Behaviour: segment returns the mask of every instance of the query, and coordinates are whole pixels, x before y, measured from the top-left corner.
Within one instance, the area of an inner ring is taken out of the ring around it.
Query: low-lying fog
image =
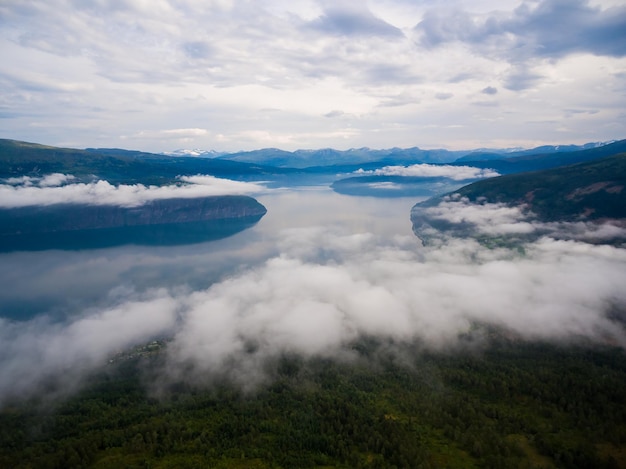
[[[623,324],[617,319],[626,306],[626,249],[544,237],[517,248],[485,248],[472,239],[449,237],[435,245],[423,246],[411,229],[410,212],[416,198],[384,199],[342,196],[325,187],[272,191],[257,197],[269,212],[256,226],[229,238],[208,243],[173,247],[128,246],[90,251],[19,252],[0,254],[0,316],[0,405],[10,397],[32,395],[45,380],[59,375],[70,389],[86,373],[102,366],[116,351],[160,337],[173,338],[167,348],[163,378],[195,380],[223,372],[240,383],[259,381],[259,363],[283,353],[350,358],[350,344],[363,334],[401,342],[417,340],[430,349],[446,349],[478,323],[496,325],[524,338],[565,341],[583,340],[626,345]]]

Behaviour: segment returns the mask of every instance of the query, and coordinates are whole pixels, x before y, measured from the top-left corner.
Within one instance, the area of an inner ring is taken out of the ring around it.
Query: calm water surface
[[[285,231],[317,227],[332,228],[343,233],[372,233],[379,236],[411,235],[410,209],[419,199],[413,198],[382,198],[346,196],[335,193],[327,187],[303,187],[275,190],[256,198],[269,210],[258,224],[229,238],[197,244],[177,246],[144,246],[130,245],[101,249],[64,251],[60,250],[0,253],[0,316],[20,320],[29,319],[41,314],[51,314],[60,319],[78,315],[85,311],[126,297],[131,292],[140,292],[155,288],[196,290],[206,288],[216,281],[250,268],[281,252],[281,236]]]

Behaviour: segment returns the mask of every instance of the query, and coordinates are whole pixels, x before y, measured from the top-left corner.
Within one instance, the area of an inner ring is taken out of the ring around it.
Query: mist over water
[[[259,371],[265,361],[283,353],[349,358],[353,342],[364,335],[399,342],[417,341],[434,351],[452,347],[478,324],[491,324],[523,339],[595,342],[626,346],[622,315],[626,309],[626,254],[625,249],[543,237],[516,248],[487,248],[473,239],[449,236],[435,246],[424,246],[413,233],[409,214],[417,198],[390,199],[342,196],[320,186],[269,191],[257,198],[269,211],[257,225],[232,237],[205,243],[168,247],[124,246],[97,250],[0,253],[0,275],[5,285],[0,294],[0,403],[12,396],[33,394],[44,380],[62,374],[67,383],[79,383],[84,374],[103,365],[115,351],[159,337],[171,337],[160,378],[205,383],[215,374],[227,375],[235,382],[245,383],[262,380]]]
[[[220,279],[260,263],[270,257],[280,255],[280,239],[284,230],[323,227],[340,230],[378,233],[383,236],[411,235],[410,210],[416,199],[409,198],[391,201],[385,199],[349,197],[337,194],[324,187],[303,187],[276,191],[256,198],[268,208],[268,213],[253,227],[228,238],[201,243],[175,246],[153,246],[127,245],[101,249],[65,250],[50,250],[42,252],[20,252],[0,253],[0,275],[6,288],[0,289],[0,317],[25,320],[41,314],[54,312],[56,318],[80,313],[86,307],[105,303],[122,291],[142,292],[152,288],[206,288]]]

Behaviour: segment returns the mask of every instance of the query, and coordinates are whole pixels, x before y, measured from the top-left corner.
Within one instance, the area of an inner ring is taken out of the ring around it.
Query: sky
[[[73,148],[114,147],[156,152],[193,148],[231,152],[271,147],[284,149],[413,147],[455,149],[532,147],[544,144],[603,142],[626,137],[626,4],[621,0],[290,0],[91,0],[0,0],[0,137]]]

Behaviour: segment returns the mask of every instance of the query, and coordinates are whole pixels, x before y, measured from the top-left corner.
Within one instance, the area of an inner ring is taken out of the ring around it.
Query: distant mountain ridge
[[[543,146],[526,150],[490,150],[486,149],[455,151],[442,149],[394,148],[378,150],[365,147],[342,151],[329,148],[324,149],[287,151],[275,148],[268,148],[244,152],[228,153],[199,150],[178,150],[169,154],[160,154],[115,148],[88,148],[84,150],[54,147],[0,138],[0,177],[12,177],[17,175],[72,171],[78,175],[97,174],[104,172],[107,179],[119,181],[136,181],[150,173],[155,182],[181,175],[187,175],[200,173],[226,176],[236,174],[240,175],[285,174],[295,170],[315,173],[331,169],[338,172],[351,172],[361,167],[370,169],[391,165],[436,164],[466,165],[483,168],[492,168],[502,173],[519,172],[571,163],[617,153],[615,148],[626,141],[619,141],[606,144],[596,142],[583,145],[567,145]],[[583,151],[590,152],[578,159],[567,159],[573,154]]]
[[[626,151],[626,140],[620,140],[604,145],[593,146],[581,150],[560,152],[540,153],[525,152],[520,155],[501,159],[472,161],[468,160],[452,163],[456,165],[464,165],[481,168],[488,168],[493,169],[502,174],[508,174],[547,169],[589,161],[618,154]]]
[[[474,151],[454,161],[458,163],[477,161],[485,161],[514,158],[519,156],[538,155],[543,155],[553,153],[571,152],[595,148],[607,145],[616,141],[611,141],[607,142],[592,142],[581,145],[546,145],[537,147],[530,149],[507,151],[483,150]]]
[[[276,148],[268,148],[248,151],[229,153],[220,153],[212,151],[192,150],[179,150],[170,154],[182,155],[186,152],[195,156],[209,158],[215,157],[224,160],[261,164],[284,168],[296,168],[300,169],[325,166],[369,164],[375,163],[384,164],[444,164],[456,162],[479,161],[513,158],[519,156],[534,155],[578,151],[605,145],[605,143],[594,142],[581,145],[547,145],[525,150],[513,149],[482,149],[453,151],[444,149],[422,149],[418,147],[405,148],[373,149],[365,147],[346,150],[338,150],[330,148],[311,150],[305,150],[287,151]]]
[[[507,154],[482,151],[463,151],[453,152],[441,149],[425,150],[418,148],[377,150],[362,148],[343,151],[331,149],[286,151],[273,148],[208,157],[192,156],[174,156],[114,148],[89,148],[84,150],[54,147],[0,138],[0,178],[41,175],[55,173],[71,174],[82,180],[97,177],[116,183],[139,183],[160,185],[175,182],[177,176],[203,174],[242,180],[262,180],[268,176],[309,175],[351,173],[360,169],[374,170],[388,166],[408,166],[418,164],[445,164],[493,169],[502,174],[516,173],[556,167],[596,159],[626,151],[626,139],[607,144],[591,143],[580,146],[573,145],[545,146],[530,150],[514,151]],[[573,148],[583,148],[575,151],[568,151]]]

